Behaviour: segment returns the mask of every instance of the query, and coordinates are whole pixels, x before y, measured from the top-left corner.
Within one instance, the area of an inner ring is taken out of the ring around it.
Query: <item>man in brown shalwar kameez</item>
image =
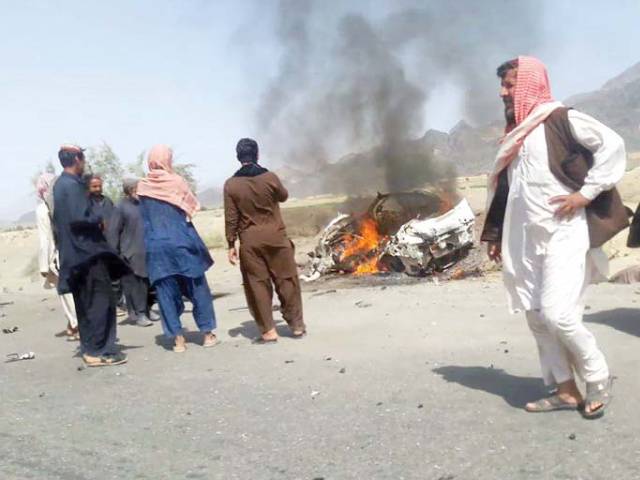
[[[271,343],[279,340],[273,319],[272,302],[274,285],[280,301],[282,314],[291,329],[294,338],[302,338],[307,332],[304,324],[300,284],[294,254],[294,247],[287,235],[278,204],[287,200],[288,194],[277,175],[258,165],[258,145],[255,140],[244,138],[239,141],[236,148],[237,157],[243,166],[224,185],[225,230],[229,248],[228,257],[232,266],[238,262],[238,253],[236,249],[236,240],[240,240],[239,260],[248,306],[261,332],[261,337],[257,339],[257,343]]]

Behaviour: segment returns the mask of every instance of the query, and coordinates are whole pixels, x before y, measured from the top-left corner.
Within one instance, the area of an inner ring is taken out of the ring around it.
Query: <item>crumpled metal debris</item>
[[[399,259],[402,263],[405,272],[410,275],[423,276],[437,271],[441,271],[456,263],[462,252],[472,246],[474,240],[473,229],[475,221],[475,216],[467,200],[463,198],[454,208],[439,216],[422,220],[418,219],[412,220],[400,227],[398,233],[392,237],[384,250],[384,254]]]
[[[473,245],[475,216],[467,200],[463,198],[447,212],[440,215],[434,214],[426,218],[414,218],[401,225],[397,231],[386,239],[377,253],[381,262],[389,271],[402,272],[414,276],[425,276],[448,268],[464,256]],[[307,282],[315,280],[328,273],[338,272],[342,270],[340,245],[343,240],[344,232],[357,223],[358,219],[350,215],[340,214],[329,223],[321,233],[315,250],[309,254],[311,258],[306,273],[300,278]]]
[[[23,354],[15,353],[8,354],[7,357],[8,358],[7,363],[17,361],[34,359],[35,357],[35,353],[33,352],[28,352]]]
[[[334,250],[335,245],[342,239],[340,232],[346,227],[354,222],[353,216],[345,214],[340,214],[330,222],[321,233],[315,251],[310,253],[311,259],[309,266],[309,273],[301,276],[302,280],[309,282],[318,279],[322,275],[328,272],[338,263],[339,259]]]

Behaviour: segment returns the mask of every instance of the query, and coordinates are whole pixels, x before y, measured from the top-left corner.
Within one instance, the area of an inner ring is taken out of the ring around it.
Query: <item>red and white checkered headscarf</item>
[[[551,90],[546,68],[542,62],[536,58],[528,56],[518,56],[518,64],[517,79],[514,97],[515,116],[516,126],[523,122],[532,111],[540,104],[553,101]]]
[[[546,68],[540,60],[529,56],[519,56],[517,76],[514,97],[515,125],[508,126],[505,130],[505,135],[501,142],[501,146],[497,154],[491,179],[494,186],[500,172],[507,168],[516,157],[521,146],[527,136],[539,125],[544,122],[555,109],[563,105],[559,102],[555,102],[552,96]]]

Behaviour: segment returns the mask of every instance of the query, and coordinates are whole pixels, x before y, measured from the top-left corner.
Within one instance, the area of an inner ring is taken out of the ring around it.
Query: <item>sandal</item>
[[[598,382],[586,382],[586,393],[585,404],[588,405],[595,403],[599,403],[601,404],[596,410],[589,412],[585,410],[582,414],[584,418],[592,420],[601,418],[604,415],[606,407],[608,406],[612,399],[611,391],[613,382],[613,377],[609,377],[608,379]]]
[[[79,332],[76,332],[70,335],[68,333],[66,339],[69,342],[79,341],[80,339],[80,337]]]
[[[296,332],[292,332],[292,338],[296,339],[300,339],[306,336],[307,334],[306,328],[305,330],[303,330],[298,333]]]
[[[127,363],[128,359],[126,355],[122,353],[116,353],[114,354],[110,354],[104,355],[97,357],[87,355],[83,355],[83,360],[87,367],[92,367],[113,366],[122,364]]]
[[[544,398],[532,403],[533,408],[525,407],[525,410],[530,413],[544,413],[556,411],[568,411],[581,410],[584,408],[582,403],[575,404],[564,401],[557,394],[546,398]]]
[[[264,345],[271,344],[275,344],[278,342],[278,338],[266,339],[262,337],[257,337],[259,338],[255,338],[252,342],[253,344]]]

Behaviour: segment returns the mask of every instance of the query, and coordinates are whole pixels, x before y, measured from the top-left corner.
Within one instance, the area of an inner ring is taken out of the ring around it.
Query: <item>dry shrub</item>
[[[312,237],[318,234],[336,215],[342,211],[342,204],[338,203],[323,204],[308,206],[294,207],[282,209],[282,213],[283,219],[286,225],[288,234],[292,237]]]
[[[223,235],[219,233],[208,233],[203,235],[202,234],[202,239],[206,247],[211,250],[225,247],[226,241]]]

